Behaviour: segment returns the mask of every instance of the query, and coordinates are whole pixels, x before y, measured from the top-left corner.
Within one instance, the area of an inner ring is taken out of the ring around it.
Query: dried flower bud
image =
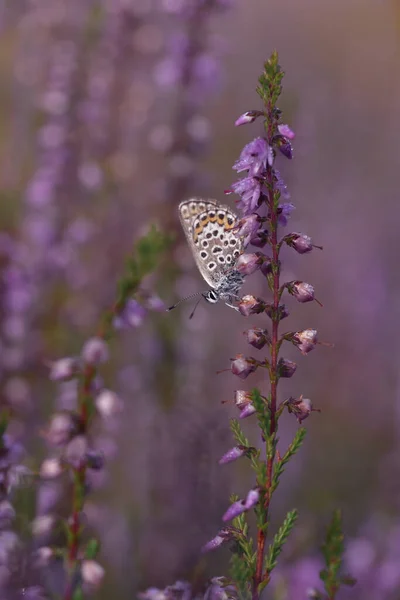
[[[83,582],[91,587],[96,589],[100,587],[104,578],[105,572],[104,568],[95,560],[88,559],[82,561],[81,568],[81,573]]]
[[[278,130],[280,134],[290,140],[294,139],[295,135],[295,134],[287,124],[279,124],[278,126]]]
[[[235,359],[231,359],[231,369],[232,373],[236,375],[242,379],[246,379],[249,374],[253,373],[256,369],[258,365],[256,361],[251,358],[247,358],[242,354],[237,354]]]
[[[202,548],[202,554],[216,549],[221,546],[225,542],[234,539],[234,532],[231,527],[227,527],[221,529],[215,537],[205,544]]]
[[[247,510],[248,510],[252,508],[259,502],[260,496],[260,491],[258,487],[251,489],[248,493],[246,497],[245,504]]]
[[[222,518],[223,522],[229,521],[235,518],[241,514],[247,511],[244,500],[238,500],[230,505],[230,506],[224,514]]]
[[[303,355],[305,355],[315,348],[316,344],[318,343],[317,338],[317,331],[312,329],[307,329],[302,331],[297,332],[292,335],[290,340],[296,345]]]
[[[79,372],[80,368],[80,364],[79,359],[75,358],[67,357],[68,358],[63,358],[53,362],[50,365],[50,370],[49,377],[51,381],[66,381],[71,379],[76,376]]]
[[[253,314],[259,314],[265,310],[265,305],[264,301],[251,295],[247,295],[242,297],[238,305],[238,309],[240,313],[244,316],[249,316]]]
[[[49,443],[54,446],[59,446],[67,444],[79,431],[80,427],[80,420],[78,415],[67,411],[60,411],[52,416],[47,432],[46,438]]]
[[[292,233],[284,238],[287,245],[293,248],[300,254],[308,253],[313,250],[313,245],[310,237],[306,235],[298,233]]]
[[[264,114],[260,111],[256,110],[251,110],[242,114],[235,122],[235,126],[242,126],[240,125],[251,123],[255,121],[258,117],[263,115]]]
[[[251,394],[242,390],[235,390],[235,404],[239,409],[240,413],[239,418],[245,418],[255,413],[256,410],[251,400]]]
[[[314,292],[314,288],[311,284],[304,282],[299,281],[289,282],[289,283],[285,284],[289,293],[295,297],[298,302],[303,303],[309,302],[315,300]]]
[[[117,394],[112,391],[108,389],[103,389],[97,396],[95,400],[95,404],[98,411],[102,418],[109,419],[115,416],[121,412],[123,408],[123,403]]]
[[[271,340],[267,330],[259,328],[252,328],[243,333],[247,336],[247,342],[254,347],[258,349],[262,349],[266,344],[270,344]]]
[[[86,455],[88,447],[87,437],[83,435],[80,435],[73,438],[68,444],[65,450],[64,455],[64,459],[66,463],[67,463],[76,469],[80,468],[86,464]]]
[[[278,363],[278,373],[279,377],[285,378],[289,378],[292,377],[295,372],[297,368],[297,367],[296,363],[284,358],[281,358]]]
[[[245,446],[241,445],[240,446],[236,446],[232,448],[222,456],[218,463],[219,464],[221,465],[229,463],[234,461],[246,454],[247,450],[249,449]]]
[[[58,458],[48,458],[43,461],[40,470],[40,477],[44,479],[53,479],[59,477],[63,471],[62,464]]]
[[[86,341],[82,349],[81,355],[84,362],[88,364],[94,365],[98,365],[107,361],[109,357],[109,352],[107,343],[101,338],[97,337],[93,337]]]
[[[309,416],[312,411],[321,412],[317,409],[314,409],[311,400],[301,397],[297,399],[291,398],[287,401],[287,405],[289,413],[293,413],[296,417],[299,423],[300,423]]]
[[[263,261],[263,254],[256,252],[258,253],[249,253],[240,255],[236,263],[235,267],[241,274],[246,276],[252,274],[259,269]]]

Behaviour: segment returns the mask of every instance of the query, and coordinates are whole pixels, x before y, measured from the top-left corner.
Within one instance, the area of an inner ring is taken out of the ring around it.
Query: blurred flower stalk
[[[278,385],[281,378],[291,378],[294,374],[298,365],[279,355],[284,342],[292,343],[303,354],[308,354],[318,344],[317,333],[314,329],[280,333],[280,323],[289,313],[282,299],[285,293],[291,295],[300,303],[316,301],[314,287],[309,283],[297,280],[286,282],[281,281],[281,249],[285,245],[302,254],[309,253],[316,247],[308,236],[302,233],[280,234],[281,228],[287,224],[294,205],[288,202],[289,194],[275,163],[279,154],[290,160],[293,156],[292,141],[296,135],[288,125],[281,123],[281,112],[276,105],[282,90],[283,73],[278,63],[278,56],[275,51],[264,65],[257,91],[263,103],[263,110],[250,110],[236,120],[236,126],[251,123],[260,118],[264,119],[265,136],[256,138],[246,145],[233,169],[245,175],[231,186],[227,193],[235,192],[241,197],[237,204],[242,216],[236,227],[237,235],[244,238],[245,246],[251,244],[259,248],[268,247],[268,253],[258,252],[242,254],[236,265],[240,273],[247,276],[259,270],[265,278],[272,298],[268,301],[247,294],[240,301],[238,307],[243,317],[265,312],[270,322],[269,328],[252,328],[245,332],[249,344],[259,350],[267,346],[270,356],[258,359],[240,354],[231,360],[231,372],[242,380],[258,369],[266,369],[269,380],[269,393],[263,394],[259,389],[237,391],[235,401],[240,413],[240,420],[255,414],[265,446],[265,457],[260,449],[253,447],[244,434],[238,420],[232,420],[231,428],[237,444],[220,459],[220,464],[228,463],[243,457],[247,458],[255,474],[255,485],[242,500],[235,496],[222,518],[225,524],[215,537],[204,546],[204,551],[213,550],[228,541],[234,541],[229,584],[234,584],[239,598],[259,599],[261,593],[269,583],[278,558],[297,519],[297,510],[289,511],[275,535],[270,539],[270,511],[272,498],[286,465],[302,445],[306,432],[304,426],[298,429],[291,444],[282,454],[278,448],[278,423],[284,412],[292,413],[300,424],[315,410],[311,401],[302,395],[278,402]],[[338,516],[329,531],[326,547],[327,570],[321,573],[325,579],[326,596],[320,595],[315,597],[333,599],[342,582],[339,575],[342,537]],[[250,510],[255,512],[257,527],[256,545],[250,535],[247,514]]]
[[[141,303],[132,300],[133,295],[138,298],[149,308],[151,304],[148,294],[141,291],[141,284],[144,277],[156,268],[160,255],[165,250],[166,240],[156,229],[151,229],[149,233],[138,241],[133,255],[127,260],[126,272],[119,282],[115,302],[103,315],[96,335],[85,342],[79,357],[66,357],[51,363],[49,376],[52,381],[63,382],[76,380],[78,392],[76,410],[59,411],[52,415],[46,433],[46,441],[55,452],[41,464],[40,475],[43,482],[56,480],[66,474],[72,479],[72,503],[69,516],[65,525],[65,546],[52,547],[39,544],[38,555],[43,558],[44,566],[48,566],[53,559],[63,559],[65,568],[64,600],[70,600],[83,597],[82,593],[95,591],[101,585],[104,575],[104,569],[96,560],[99,544],[97,540],[89,539],[85,532],[83,514],[86,498],[90,488],[90,471],[104,469],[104,455],[95,449],[93,426],[98,417],[106,421],[116,416],[122,408],[122,402],[114,392],[104,387],[99,377],[100,366],[109,361],[109,341],[115,330],[124,326],[129,327],[135,322],[133,312],[144,309]],[[39,541],[51,538],[57,522],[61,520],[59,515],[48,512],[36,518],[34,525],[34,532]]]

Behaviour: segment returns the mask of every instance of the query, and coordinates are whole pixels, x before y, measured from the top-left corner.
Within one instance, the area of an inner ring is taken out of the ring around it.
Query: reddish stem
[[[268,205],[270,213],[270,224],[271,230],[270,243],[272,254],[273,280],[273,307],[271,344],[270,355],[271,356],[269,373],[270,377],[270,437],[277,432],[277,369],[279,349],[279,340],[278,336],[279,322],[278,310],[280,298],[280,279],[279,256],[279,248],[277,231],[278,227],[278,218],[277,211],[274,205],[274,180],[272,167],[267,170],[266,183],[268,191]],[[257,552],[256,569],[253,581],[253,600],[259,600],[259,586],[263,581],[268,581],[270,574],[263,569],[267,530],[269,507],[271,503],[273,467],[275,456],[270,456],[267,458],[266,481],[264,498],[263,529],[259,529],[257,536]],[[271,142],[273,134],[272,106],[269,102],[265,110],[268,122],[267,140]]]

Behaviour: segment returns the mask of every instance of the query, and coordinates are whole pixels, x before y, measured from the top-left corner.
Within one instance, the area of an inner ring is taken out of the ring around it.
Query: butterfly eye
[[[219,298],[219,296],[215,291],[211,290],[204,295],[206,296],[204,296],[207,301],[211,303],[215,303],[218,302]]]

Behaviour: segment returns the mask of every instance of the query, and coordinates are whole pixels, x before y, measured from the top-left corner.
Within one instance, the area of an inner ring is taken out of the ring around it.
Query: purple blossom
[[[244,113],[235,121],[235,126],[240,126],[246,124],[251,123],[255,121],[257,117],[261,116],[264,114],[260,111],[256,110],[252,110]]]
[[[283,203],[278,206],[278,221],[280,225],[285,226],[287,225],[288,219],[295,208],[295,206],[291,203]]]
[[[235,446],[228,451],[223,455],[219,461],[220,466],[221,465],[226,464],[232,462],[245,455],[247,450],[249,449],[244,446]]]
[[[278,130],[280,134],[290,140],[294,139],[295,135],[295,134],[291,128],[286,124],[279,124],[278,126]]]
[[[253,212],[257,208],[259,199],[261,194],[261,182],[257,179],[253,177],[246,177],[232,184],[232,191],[241,196],[241,199],[237,203],[238,208],[242,211],[243,215],[246,216]]]
[[[126,304],[121,314],[117,316],[114,320],[114,326],[119,329],[119,328],[130,327],[137,327],[141,325],[146,315],[146,309],[134,299],[130,299]]]
[[[268,162],[269,164],[270,148],[265,138],[258,137],[244,147],[238,160],[234,164],[232,168],[238,172],[248,171],[248,174],[252,177],[262,176],[266,168]]]

